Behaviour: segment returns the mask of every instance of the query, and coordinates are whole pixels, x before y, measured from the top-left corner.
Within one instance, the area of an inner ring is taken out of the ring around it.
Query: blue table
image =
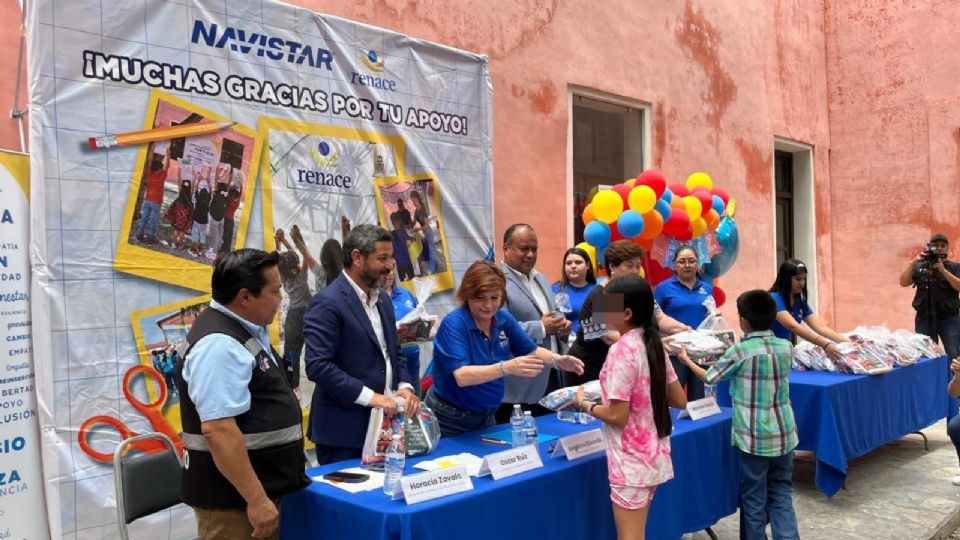
[[[798,429],[799,441],[798,449],[816,453],[816,468],[815,483],[828,497],[832,497],[844,484],[849,460],[863,455],[887,443],[930,426],[945,417],[952,417],[957,411],[956,401],[948,396],[946,390],[949,380],[949,359],[945,356],[935,359],[925,359],[912,366],[898,368],[881,375],[852,375],[813,371],[792,371],[789,376],[791,400]],[[724,406],[730,406],[729,386],[725,380],[718,388],[718,402]]]
[[[572,461],[547,455],[548,443],[540,443],[540,452],[545,467],[495,482],[490,477],[472,478],[475,490],[409,506],[403,501],[390,501],[380,490],[351,494],[329,485],[315,482],[307,488],[282,500],[281,538],[426,540],[452,538],[465,539],[616,538],[604,452]],[[676,421],[671,441],[675,478],[658,489],[649,516],[647,538],[678,540],[683,533],[702,530],[735,511],[738,499],[738,456],[730,445],[731,411],[725,408],[722,414],[695,422],[687,419]],[[442,440],[438,452],[428,458],[465,452],[481,456],[506,448],[482,442],[479,432]],[[540,433],[564,436],[600,427],[599,421],[585,427],[560,421],[551,416],[538,418]],[[356,460],[309,469],[311,477],[358,465]],[[420,472],[410,466],[423,458],[407,460],[407,473]]]

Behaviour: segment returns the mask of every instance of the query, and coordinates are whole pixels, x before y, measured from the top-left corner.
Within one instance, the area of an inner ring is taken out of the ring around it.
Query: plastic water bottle
[[[400,480],[405,468],[405,452],[399,434],[392,434],[392,440],[385,453],[385,475],[383,487],[384,493],[393,498],[400,490]]]
[[[511,439],[513,448],[524,446],[525,442],[525,437],[523,429],[524,419],[524,415],[519,404],[515,404],[510,418],[511,430]]]
[[[716,385],[705,384],[704,389],[704,398],[715,398],[716,390]]]
[[[533,444],[534,445],[538,443],[538,430],[534,419],[530,411],[524,411],[523,425],[524,444],[529,445]]]

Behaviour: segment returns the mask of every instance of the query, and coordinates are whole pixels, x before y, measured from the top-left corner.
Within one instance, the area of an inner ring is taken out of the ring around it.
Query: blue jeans
[[[766,540],[765,526],[770,521],[774,540],[799,540],[797,521],[792,502],[793,452],[778,457],[761,457],[738,450],[740,454],[740,540]]]
[[[932,338],[935,342],[939,339],[942,343],[947,355],[952,359],[960,357],[960,316],[947,316],[938,318],[935,325],[927,319],[923,319],[918,315],[915,319],[915,332],[926,335]]]
[[[959,458],[960,460],[960,415],[957,415],[949,420],[947,427],[947,433],[954,445]]]
[[[670,360],[678,378],[678,381],[681,385],[686,387],[687,396],[690,401],[705,398],[704,382],[697,377],[684,363],[674,356],[670,356]]]
[[[436,414],[442,437],[449,437],[468,432],[475,431],[495,425],[494,413],[496,409],[483,412],[465,411],[445,401],[436,394],[433,388],[430,388],[423,402]]]
[[[147,231],[146,236],[152,238],[156,236],[160,208],[159,204],[150,201],[144,200],[141,208],[140,217],[137,229],[137,235],[143,235],[145,228]]]

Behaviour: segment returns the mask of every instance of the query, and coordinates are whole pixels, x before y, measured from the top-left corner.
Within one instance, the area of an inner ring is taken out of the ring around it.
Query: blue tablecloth
[[[789,375],[791,400],[795,415],[799,438],[798,449],[816,453],[816,486],[830,498],[844,485],[848,460],[865,454],[883,445],[936,423],[941,418],[954,416],[957,410],[956,400],[948,396],[946,389],[950,378],[948,357],[944,356],[936,359],[925,359],[912,366],[898,368],[881,375],[851,375],[812,371],[794,371]],[[718,388],[718,403],[730,407],[729,385],[725,380]]]
[[[475,490],[409,506],[403,501],[390,501],[380,490],[351,494],[329,485],[315,482],[302,491],[283,498],[281,536],[284,540],[303,539],[358,539],[423,540],[452,538],[486,540],[492,539],[575,538],[603,539],[616,537],[609,494],[605,453],[599,453],[572,461],[547,455],[548,442],[539,444],[544,467],[495,482],[491,477],[472,478]],[[676,478],[658,488],[649,515],[647,538],[677,540],[684,533],[703,529],[736,510],[738,498],[738,455],[730,445],[731,411],[725,408],[722,414],[694,422],[687,419],[676,421],[671,445]],[[506,448],[482,442],[479,432],[442,440],[438,452],[428,458],[465,452],[483,456]],[[547,417],[538,418],[540,433],[564,436],[599,427],[599,421],[583,427]],[[309,469],[308,474],[314,476],[359,465],[355,460]],[[419,458],[407,461],[407,475],[419,471],[411,467]]]

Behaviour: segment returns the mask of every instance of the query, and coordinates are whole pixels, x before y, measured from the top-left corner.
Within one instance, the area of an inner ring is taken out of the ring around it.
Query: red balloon
[[[723,306],[726,300],[726,293],[718,286],[714,286],[713,293],[714,298],[715,302],[718,307]]]
[[[696,188],[692,193],[701,203],[703,210],[703,214],[706,214],[712,207],[713,200],[712,199],[712,195],[710,191],[703,188]]]
[[[730,196],[726,191],[720,188],[715,187],[712,191],[713,194],[719,196],[723,201],[726,206],[729,202]]]
[[[632,188],[625,184],[618,184],[613,186],[612,190],[616,192],[620,195],[623,200],[623,206],[625,210],[629,209],[628,200],[629,194]]]
[[[635,185],[640,186],[645,185],[653,189],[658,199],[662,196],[665,191],[667,185],[665,177],[659,171],[653,170],[648,170],[642,172],[636,179]]]
[[[616,222],[614,222],[609,224],[611,231],[610,244],[619,240],[623,240],[625,238],[619,232],[617,228]]]
[[[680,234],[676,235],[676,239],[682,242],[687,242],[693,239],[693,233],[691,225],[687,225],[684,231]]]
[[[669,188],[675,197],[682,197],[690,195],[690,191],[686,187],[684,184],[680,183],[670,184]]]
[[[690,229],[690,220],[686,211],[678,208],[674,208],[671,213],[670,218],[664,223],[663,232],[670,236],[678,238],[688,229]]]
[[[663,281],[670,279],[674,275],[673,271],[668,268],[664,268],[659,262],[652,258],[651,254],[648,250],[643,259],[643,266],[647,281],[652,287]]]

